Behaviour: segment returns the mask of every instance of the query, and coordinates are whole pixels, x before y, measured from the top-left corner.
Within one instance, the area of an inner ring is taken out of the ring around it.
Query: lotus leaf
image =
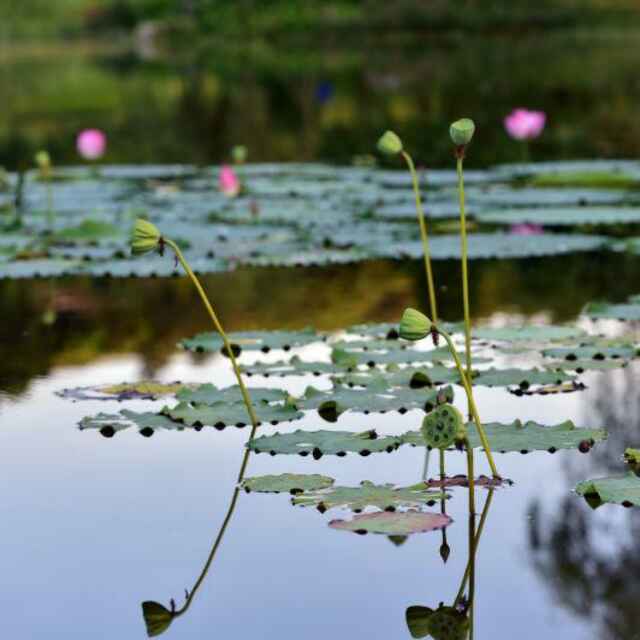
[[[584,497],[590,506],[595,509],[605,503],[621,504],[626,507],[635,506],[640,506],[640,478],[631,471],[626,476],[618,477],[608,477],[585,481],[578,484],[575,489],[578,494]]]
[[[295,495],[304,492],[322,490],[329,488],[334,484],[334,479],[329,477],[316,474],[306,474],[308,475],[286,473],[279,475],[269,475],[247,478],[240,485],[248,492],[271,493],[290,493]]]
[[[427,513],[412,510],[404,512],[381,512],[356,515],[352,520],[333,520],[328,525],[335,529],[350,531],[360,534],[373,533],[388,535],[408,535],[442,529],[451,524],[452,520],[448,515],[433,513]]]

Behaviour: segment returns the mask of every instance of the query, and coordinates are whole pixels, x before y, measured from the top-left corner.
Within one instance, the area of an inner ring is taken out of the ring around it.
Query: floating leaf
[[[359,534],[374,533],[388,535],[408,535],[442,529],[451,524],[452,520],[448,515],[433,513],[425,513],[411,510],[406,512],[388,512],[368,513],[355,516],[352,520],[333,520],[328,524],[331,528],[354,532]]]
[[[64,389],[56,393],[61,397],[77,400],[114,400],[121,401],[133,399],[139,399],[154,400],[160,397],[174,395],[181,391],[189,389],[191,385],[180,383],[163,383],[152,381],[141,381],[133,383],[122,383],[111,385],[102,385]]]
[[[611,304],[599,302],[594,302],[586,305],[582,313],[594,319],[614,319],[624,321],[636,321],[640,320],[640,303],[629,302],[624,304]]]
[[[527,223],[548,226],[606,225],[629,224],[635,224],[640,223],[640,208],[602,207],[574,207],[546,208],[492,210],[480,212],[477,216],[480,221],[485,223],[510,225]]]
[[[316,474],[294,474],[287,473],[279,475],[269,475],[247,478],[242,482],[241,487],[248,492],[273,493],[281,493],[285,492],[295,495],[303,492],[320,490],[328,488],[333,485],[335,479],[329,477]]]
[[[391,484],[377,485],[368,481],[362,481],[359,487],[345,487],[339,486],[324,490],[307,492],[294,497],[292,501],[294,505],[307,506],[313,506],[322,512],[332,508],[341,507],[348,508],[356,512],[361,511],[368,507],[376,507],[382,510],[394,510],[401,507],[419,507],[425,504],[432,504],[436,501],[446,497],[443,493],[430,491],[423,485],[419,485],[403,488],[397,488]]]
[[[533,421],[523,422],[516,420],[512,423],[506,424],[493,422],[482,424],[493,452],[516,452],[547,451],[554,452],[561,449],[578,449],[588,451],[595,443],[606,439],[607,435],[606,431],[598,429],[577,428],[572,421],[567,421],[551,426],[546,426]],[[411,431],[402,436],[402,441],[417,446],[425,446],[422,435],[416,431]],[[477,434],[474,423],[469,422],[467,426],[469,442],[473,448],[481,448],[481,442]]]
[[[620,477],[608,477],[585,481],[578,484],[575,489],[578,494],[584,497],[590,506],[595,509],[605,503],[621,504],[626,507],[636,506],[640,506],[640,478],[630,471],[626,476]]]
[[[249,376],[255,375],[267,377],[272,376],[286,377],[287,376],[298,376],[311,374],[318,376],[325,374],[337,373],[345,369],[336,364],[324,362],[315,362],[303,361],[299,357],[295,356],[288,361],[279,361],[271,363],[257,363],[250,365],[241,365],[241,370]]]
[[[480,371],[473,379],[473,384],[478,386],[499,387],[505,387],[516,386],[524,390],[528,389],[534,385],[551,385],[560,384],[568,381],[572,381],[575,377],[562,372],[536,369],[525,370],[513,368],[501,370],[495,369],[491,369]]]
[[[318,341],[324,340],[324,336],[309,328],[298,331],[257,331],[237,332],[229,334],[229,340],[232,345],[246,351],[259,351],[267,352],[273,349],[282,349],[286,351]],[[180,344],[185,349],[198,352],[217,352],[224,348],[223,341],[219,334],[214,332],[207,332],[199,334],[192,338],[183,340]]]
[[[577,327],[546,325],[524,325],[519,327],[502,327],[498,328],[486,327],[474,328],[473,333],[473,338],[478,339],[502,341],[515,342],[535,342],[558,341],[581,337],[586,334],[583,330]]]
[[[87,429],[97,429],[103,436],[108,438],[112,437],[117,433],[133,426],[137,426],[142,435],[147,437],[152,436],[156,429],[160,429],[179,430],[184,429],[184,425],[178,424],[167,417],[163,415],[151,412],[135,412],[127,410],[123,410],[118,414],[110,414],[100,413],[95,416],[84,417],[80,422],[78,427],[82,430]]]
[[[377,433],[373,430],[358,433],[343,431],[306,431],[298,430],[292,433],[263,436],[252,440],[246,445],[249,449],[257,453],[267,452],[273,455],[280,454],[298,454],[302,456],[312,455],[316,460],[325,455],[334,455],[343,456],[350,452],[354,452],[364,456],[377,452],[394,452],[402,443],[401,438],[392,436],[378,437]]]
[[[398,368],[391,365],[386,369],[374,369],[334,375],[331,379],[340,385],[369,387],[380,389],[409,388],[416,389],[435,386],[459,381],[459,373],[455,368],[436,365],[417,367],[408,367]]]
[[[432,489],[434,488],[465,487],[469,487],[469,478],[465,475],[457,475],[450,477],[445,477],[444,479],[434,478],[428,480],[424,482],[425,487]],[[510,486],[514,484],[512,480],[501,478],[491,477],[480,475],[473,480],[476,487],[497,488],[504,486]]]
[[[579,171],[568,171],[553,173],[543,173],[536,175],[532,182],[533,186],[546,187],[580,187],[607,188],[628,189],[638,186],[638,174],[628,174],[622,171],[588,170]]]
[[[176,422],[194,427],[211,426],[221,429],[229,425],[234,425],[238,427],[243,427],[250,423],[246,406],[241,402],[230,403],[222,401],[209,404],[191,404],[183,401],[174,407],[164,407],[161,413]],[[259,423],[266,423],[277,424],[284,421],[290,421],[299,419],[304,415],[289,404],[271,404],[264,402],[252,402]]]
[[[556,361],[545,363],[545,367],[550,370],[559,371],[574,371],[579,374],[589,370],[600,370],[600,371],[626,367],[629,361],[617,358],[619,359],[599,360],[590,359],[566,360]]]
[[[546,357],[557,358],[573,361],[586,359],[603,360],[607,358],[618,359],[632,359],[638,355],[638,350],[632,345],[628,344],[612,345],[608,344],[598,345],[584,344],[576,347],[561,347],[544,349],[541,354]]]

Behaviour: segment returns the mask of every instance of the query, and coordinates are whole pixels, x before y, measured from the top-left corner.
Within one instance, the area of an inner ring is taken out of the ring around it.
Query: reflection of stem
[[[47,173],[46,178],[47,209],[47,224],[50,230],[53,225],[53,190],[52,186],[51,177],[49,173]]]
[[[474,399],[471,385],[464,371],[450,335],[446,332],[438,328],[438,333],[443,336],[446,342],[460,376],[462,384],[466,393],[470,412],[475,422],[476,428],[494,477],[498,478],[500,477],[493,459],[490,447],[480,419],[476,404]]]
[[[227,336],[211,304],[198,279],[187,262],[178,246],[174,242],[169,239],[163,238],[164,243],[173,249],[177,258],[192,281],[216,329],[220,335],[223,341],[226,353],[230,359],[252,426],[251,439],[258,425],[258,421],[255,413],[246,387],[243,381],[238,365]],[[246,461],[241,470],[241,475],[244,471]]]
[[[407,164],[412,177],[413,190],[415,197],[416,211],[420,229],[427,282],[430,305],[431,315],[433,322],[437,322],[437,308],[435,291],[429,247],[428,235],[422,203],[416,170],[411,156],[406,152],[402,150],[402,154]]]
[[[441,514],[446,516],[446,495],[444,492],[444,484],[446,476],[445,467],[445,453],[444,449],[439,449],[440,477],[442,483],[443,491],[443,496],[441,499]],[[446,531],[446,527],[441,530],[442,532],[442,547],[448,547]],[[445,563],[448,558],[449,553],[447,552],[446,557],[443,557]]]
[[[431,450],[427,447],[425,447],[425,456],[422,476],[422,480],[425,481],[428,479],[428,473],[430,457]]]
[[[470,445],[467,438],[465,442],[466,447],[469,484],[469,558],[468,566],[469,568],[469,591],[468,595],[469,605],[469,639],[473,640],[474,605],[475,587],[475,550],[476,546],[475,541],[475,487],[473,450]]]
[[[484,504],[479,523],[475,537],[473,548],[474,553],[473,558],[469,559],[459,590],[454,603],[454,607],[460,601],[462,597],[471,573],[471,569],[472,559],[475,561],[475,552],[477,551],[492,500],[495,489],[490,488]]]
[[[462,275],[463,306],[464,314],[465,336],[465,348],[467,372],[467,376],[470,382],[471,380],[471,327],[469,301],[468,281],[467,246],[466,221],[463,167],[463,153],[459,153],[457,159],[457,171],[459,196],[461,251]]]

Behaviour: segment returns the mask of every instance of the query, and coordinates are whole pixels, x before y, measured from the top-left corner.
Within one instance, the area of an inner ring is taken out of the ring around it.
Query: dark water
[[[640,97],[636,53],[640,39],[640,25],[631,15],[624,28],[525,28],[479,33],[377,30],[289,37],[282,33],[270,38],[233,40],[212,34],[175,51],[141,41],[84,43],[17,43],[0,40],[0,164],[11,168],[30,163],[36,150],[47,147],[58,164],[77,162],[73,140],[79,129],[94,125],[107,131],[110,142],[107,163],[217,162],[225,158],[234,144],[247,144],[251,161],[327,160],[347,163],[356,155],[372,153],[378,136],[385,128],[395,128],[421,164],[441,167],[452,163],[447,124],[464,115],[474,117],[479,129],[468,166],[521,160],[526,150],[506,136],[501,121],[515,106],[545,110],[549,125],[541,138],[530,146],[532,160],[586,157],[637,157],[640,151],[640,128],[635,110]]]

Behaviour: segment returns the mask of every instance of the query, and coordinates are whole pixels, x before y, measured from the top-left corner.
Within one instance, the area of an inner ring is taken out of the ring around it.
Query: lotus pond
[[[426,272],[410,174],[399,169],[311,164],[243,164],[236,168],[243,192],[229,199],[216,188],[217,168],[176,165],[70,167],[3,176],[0,275],[2,308],[0,376],[3,550],[3,625],[10,638],[204,637],[418,637],[635,638],[640,490],[637,392],[640,306],[640,163],[627,160],[505,165],[465,172],[472,374],[455,365],[467,359],[462,299],[458,175],[449,168],[418,173],[429,229],[432,273]],[[200,280],[229,336],[215,331],[183,266]],[[439,315],[433,325],[418,309],[433,318],[428,284],[432,278]]]

